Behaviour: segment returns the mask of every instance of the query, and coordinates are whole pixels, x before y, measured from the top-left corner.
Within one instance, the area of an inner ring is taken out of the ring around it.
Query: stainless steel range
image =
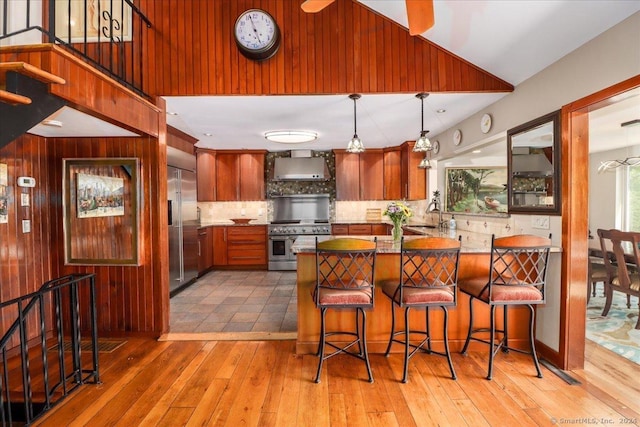
[[[273,219],[268,228],[269,241],[268,260],[268,270],[296,270],[296,255],[291,252],[291,247],[298,236],[307,235],[327,235],[331,234],[329,222],[329,194],[316,194],[312,195],[302,195],[280,196],[273,198]]]

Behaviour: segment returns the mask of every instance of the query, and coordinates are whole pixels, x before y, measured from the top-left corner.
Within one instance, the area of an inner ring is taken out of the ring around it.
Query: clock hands
[[[258,43],[261,43],[260,36],[259,38],[259,33],[252,19],[251,15],[248,16],[253,28],[255,38],[258,40]]]

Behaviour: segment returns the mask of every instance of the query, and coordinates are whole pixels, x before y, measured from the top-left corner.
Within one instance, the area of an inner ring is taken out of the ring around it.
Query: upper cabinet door
[[[383,200],[383,178],[384,174],[383,159],[383,154],[382,150],[376,150],[370,149],[360,154],[359,164],[360,194],[360,200]]]
[[[239,200],[240,170],[240,166],[238,154],[217,152],[216,171],[216,191],[217,201],[234,201]]]
[[[197,200],[200,202],[210,202],[216,200],[215,188],[216,176],[216,154],[214,151],[206,150],[198,150],[197,155]]]
[[[383,187],[385,200],[398,200],[402,198],[402,169],[401,164],[402,160],[401,151],[399,148],[385,149],[383,157],[383,167],[384,185]]]
[[[508,149],[508,211],[515,213],[539,213],[560,214],[560,111],[556,111],[507,131]]]
[[[348,153],[344,150],[334,150],[335,157],[336,179],[336,200],[344,201],[353,200],[360,200],[360,179],[359,154]]]
[[[265,199],[265,182],[264,173],[265,153],[248,153],[240,155],[240,191],[239,200],[245,200],[252,201]]]

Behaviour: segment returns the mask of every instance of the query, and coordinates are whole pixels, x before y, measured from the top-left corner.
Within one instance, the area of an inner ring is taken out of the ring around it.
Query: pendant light
[[[421,130],[420,137],[417,139],[413,149],[414,152],[426,152],[432,150],[432,145],[428,137],[426,136],[429,131],[424,129],[424,99],[430,95],[427,93],[422,92],[415,95],[421,100]]]
[[[423,169],[430,169],[431,167],[430,161],[428,157],[429,156],[425,156],[420,163],[419,162],[418,168]]]
[[[360,139],[357,134],[357,128],[356,101],[361,98],[361,94],[352,94],[348,97],[354,101],[354,135],[348,143],[346,151],[350,153],[360,153],[365,151],[364,145]]]

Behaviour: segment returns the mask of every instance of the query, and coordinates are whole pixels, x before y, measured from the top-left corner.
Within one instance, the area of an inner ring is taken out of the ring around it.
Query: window
[[[623,214],[621,228],[626,231],[631,231],[640,232],[640,166],[626,166],[619,169],[621,173],[620,175],[621,181],[621,201]]]

